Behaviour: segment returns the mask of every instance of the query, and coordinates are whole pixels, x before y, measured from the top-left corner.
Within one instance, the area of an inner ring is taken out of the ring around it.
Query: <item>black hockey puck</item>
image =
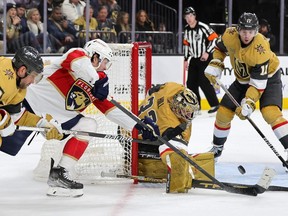
[[[241,165],[240,166],[239,164],[238,169],[241,174],[245,174],[246,172],[245,168]]]

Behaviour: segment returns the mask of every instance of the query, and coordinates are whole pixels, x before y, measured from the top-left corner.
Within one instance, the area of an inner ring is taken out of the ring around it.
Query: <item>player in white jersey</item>
[[[146,139],[155,139],[155,133],[159,134],[157,125],[150,118],[145,118],[144,122],[156,132],[152,133],[146,131],[127,116],[106,99],[109,91],[108,78],[104,71],[110,67],[113,54],[109,46],[103,41],[99,39],[95,39],[86,43],[84,48],[73,48],[67,51],[63,56],[56,60],[51,65],[44,67],[44,77],[38,85],[32,88],[27,92],[26,105],[34,112],[38,114],[42,114],[47,110],[60,122],[63,129],[70,130],[79,130],[83,131],[96,132],[97,126],[96,121],[92,118],[84,117],[81,113],[86,107],[92,103],[110,120],[124,128],[131,131],[135,127],[144,134]],[[71,180],[69,176],[69,170],[73,169],[77,162],[83,154],[89,143],[89,138],[77,135],[70,138],[66,143],[63,150],[63,154],[57,167],[53,167],[53,162],[51,162],[51,168],[48,181],[49,188],[47,194],[53,196],[79,196],[83,195],[83,184]]]

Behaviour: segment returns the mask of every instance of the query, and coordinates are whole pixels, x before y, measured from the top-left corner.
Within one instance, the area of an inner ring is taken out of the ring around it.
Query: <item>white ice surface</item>
[[[16,157],[12,157],[0,152],[0,216],[92,216],[101,215],[106,216],[151,216],[158,215],[173,216],[177,215],[214,216],[282,216],[287,215],[287,204],[288,192],[266,192],[255,197],[233,194],[223,191],[192,189],[186,194],[165,194],[165,184],[152,184],[142,183],[137,185],[129,183],[85,185],[84,196],[77,198],[58,198],[45,196],[47,186],[45,182],[38,182],[33,180],[32,172],[38,163],[41,143],[33,143],[29,146],[25,145]],[[248,121],[242,121],[235,117],[230,134],[223,153],[216,166],[216,178],[225,182],[234,182],[254,184],[258,181],[263,170],[266,166],[274,168],[277,172],[272,184],[288,187],[288,175],[282,167],[280,161]],[[210,147],[213,131],[214,117],[207,117],[206,111],[202,115],[193,120],[193,133],[189,148],[191,152],[206,152]],[[272,131],[262,118],[257,110],[252,116],[253,120],[276,150],[286,159],[282,146],[275,137]],[[246,168],[246,174],[241,176],[236,167],[241,164]],[[288,118],[288,112],[284,111],[284,116]]]

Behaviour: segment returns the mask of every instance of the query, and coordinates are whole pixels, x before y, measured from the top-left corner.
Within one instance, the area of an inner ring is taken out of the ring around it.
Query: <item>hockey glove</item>
[[[107,98],[107,97],[109,93],[109,84],[107,75],[103,72],[98,72],[99,77],[99,81],[98,79],[94,84],[94,88],[93,86],[92,92],[93,96],[102,101]]]
[[[142,122],[146,124],[150,129],[151,130],[148,130],[143,127],[139,124],[137,123],[135,126],[136,129],[142,134],[142,138],[144,139],[148,139],[152,141],[153,141],[157,140],[157,136],[160,135],[160,131],[158,126],[153,120],[146,116],[145,116],[143,120],[142,118]]]
[[[247,116],[250,116],[252,114],[256,107],[255,102],[249,98],[243,98],[241,102],[241,107],[237,107],[235,111],[236,115],[242,120],[245,120]]]
[[[13,122],[10,115],[6,110],[2,109],[0,109],[0,136],[2,137],[6,137],[13,134],[15,131],[16,127]]]
[[[221,78],[221,74],[224,69],[224,63],[222,62],[218,59],[212,59],[209,64],[205,70],[205,75],[210,82],[213,86],[218,85],[216,79],[216,77]]]
[[[54,119],[53,119],[51,115],[47,114],[46,117],[47,118],[41,118],[38,122],[36,126],[41,128],[45,128],[47,129],[45,134],[43,135],[45,136],[47,140],[54,139],[61,140],[63,137],[62,128],[60,123],[59,123]]]

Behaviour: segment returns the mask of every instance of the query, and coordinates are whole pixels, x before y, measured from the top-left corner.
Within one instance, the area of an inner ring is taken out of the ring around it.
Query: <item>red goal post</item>
[[[132,80],[136,80],[137,81],[132,81],[131,93],[132,103],[132,107],[131,112],[137,115],[138,115],[139,105],[142,98],[141,97],[139,101],[139,91],[137,91],[139,83],[140,76],[138,75],[141,75],[139,71],[139,52],[142,49],[146,50],[145,54],[145,63],[146,67],[145,75],[144,80],[145,78],[145,93],[144,97],[149,89],[151,88],[152,82],[152,46],[150,43],[144,42],[140,42],[138,43],[133,43],[134,45],[132,49],[132,63],[131,68],[132,66]],[[132,143],[132,161],[131,174],[134,175],[138,175],[138,143]],[[137,137],[138,135],[137,131],[135,130],[134,129],[132,136],[133,137]],[[137,60],[133,62],[136,58]]]

